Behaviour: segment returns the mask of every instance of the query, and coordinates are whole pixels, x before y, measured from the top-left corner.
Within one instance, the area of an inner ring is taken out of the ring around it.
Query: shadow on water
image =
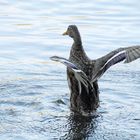
[[[90,137],[90,133],[91,134],[93,135],[96,128],[97,128],[98,124],[97,117],[99,116],[89,116],[87,117],[79,115],[75,115],[71,114],[68,119],[68,127],[69,125],[68,131],[65,135],[60,138],[60,140],[84,140]]]

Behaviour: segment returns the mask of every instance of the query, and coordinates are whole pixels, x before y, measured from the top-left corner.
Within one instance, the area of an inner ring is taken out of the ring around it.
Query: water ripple
[[[42,0],[38,1],[28,0],[21,1],[15,0],[1,0],[0,3],[0,64],[0,115],[0,139],[13,140],[21,140],[72,139],[97,139],[104,140],[121,139],[125,140],[132,139],[140,140],[139,127],[140,112],[139,105],[140,98],[139,93],[140,74],[139,69],[140,69],[139,60],[128,65],[121,64],[113,67],[103,76],[99,82],[100,88],[100,106],[97,112],[97,116],[91,117],[73,116],[70,111],[69,106],[69,91],[67,83],[66,72],[65,67],[59,63],[55,63],[49,60],[49,56],[56,55],[68,58],[70,47],[73,41],[69,38],[61,35],[66,29],[69,24],[77,24],[81,33],[84,47],[88,55],[92,58],[96,58],[101,56],[116,48],[140,44],[139,36],[140,14],[139,8],[140,4],[139,0],[119,0],[115,1],[111,0],[94,0],[90,1],[78,0]]]

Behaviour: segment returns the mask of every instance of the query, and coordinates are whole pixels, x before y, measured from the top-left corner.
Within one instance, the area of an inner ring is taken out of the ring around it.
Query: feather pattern
[[[125,48],[121,50],[120,48],[121,51],[114,55],[100,68],[95,74],[92,79],[92,83],[93,82],[99,79],[110,67],[122,61],[124,61],[124,63],[129,63],[139,58],[140,58],[140,46],[136,46],[134,47],[130,47],[125,49]]]
[[[70,61],[65,58],[57,56],[54,56],[50,57],[51,60],[60,62],[64,64],[66,66],[74,70],[78,70],[78,69],[75,64],[71,63]]]
[[[140,58],[140,47],[133,47],[131,48],[126,50],[126,59],[125,63],[129,63],[139,58]]]
[[[78,69],[78,67],[74,64],[72,63],[68,60],[62,57],[54,56],[53,55],[50,59],[54,61],[55,61],[59,62],[63,64],[73,71],[74,74],[76,79],[77,79],[79,87],[80,94],[81,92],[81,82],[86,88],[87,90],[89,85],[90,86],[92,87],[92,85],[88,79],[88,78],[84,72],[82,70]]]
[[[123,53],[120,53],[114,56],[106,62],[104,66],[98,71],[97,72],[93,77],[92,80],[93,82],[99,79],[111,66],[116,64],[122,61],[126,58],[126,56],[125,52],[121,52]]]

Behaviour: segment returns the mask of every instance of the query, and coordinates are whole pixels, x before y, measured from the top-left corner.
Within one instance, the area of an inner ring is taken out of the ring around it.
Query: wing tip
[[[51,55],[50,60],[55,61],[57,61],[58,57],[59,56],[52,56]]]

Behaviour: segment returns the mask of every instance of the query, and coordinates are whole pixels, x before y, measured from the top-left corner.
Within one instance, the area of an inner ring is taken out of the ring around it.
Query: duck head
[[[75,44],[77,45],[81,45],[82,44],[81,39],[81,38],[80,34],[76,25],[69,25],[66,32],[63,33],[63,35],[67,35],[71,37],[72,38],[73,38]]]

